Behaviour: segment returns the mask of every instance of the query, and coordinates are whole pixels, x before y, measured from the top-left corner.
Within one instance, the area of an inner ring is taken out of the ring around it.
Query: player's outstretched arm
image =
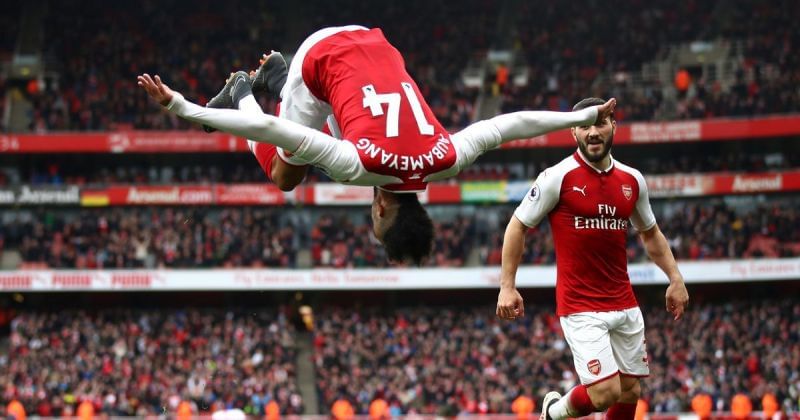
[[[147,73],[138,77],[138,83],[157,102],[179,116],[190,121],[208,125],[229,133],[256,141],[270,143],[295,153],[304,140],[309,129],[287,120],[278,122],[278,118],[267,114],[255,115],[232,109],[218,109],[202,107],[187,100],[179,93],[170,89],[157,75],[152,79]]]
[[[501,319],[513,319],[524,316],[524,309],[523,300],[515,285],[516,274],[519,266],[524,248],[524,240],[528,227],[523,224],[516,216],[512,216],[505,232],[502,250],[500,289],[496,313]]]
[[[497,127],[501,138],[501,143],[534,137],[558,130],[577,126],[592,125],[608,117],[613,111],[616,105],[616,99],[612,98],[604,104],[587,108],[582,110],[570,112],[536,111],[522,111],[500,115],[489,120]]]
[[[531,138],[561,129],[594,124],[597,120],[602,120],[610,116],[616,105],[616,101],[613,97],[603,105],[589,107],[582,110],[570,112],[536,111],[523,111],[500,115],[487,120],[479,121],[452,135],[451,138],[458,153],[458,161],[451,172],[445,171],[429,180],[435,180],[442,179],[454,175],[468,166],[479,156],[488,151],[499,147],[501,144],[515,140]]]
[[[672,314],[676,320],[680,319],[684,312],[688,304],[689,298],[682,275],[678,269],[677,264],[671,250],[668,242],[658,226],[654,225],[653,227],[639,234],[647,254],[653,261],[668,277],[670,284],[667,289],[666,294],[666,310]]]
[[[345,177],[348,171],[356,167],[355,162],[358,158],[356,150],[348,147],[349,142],[341,142],[323,132],[283,119],[267,114],[255,115],[239,110],[206,108],[186,100],[181,94],[170,89],[157,75],[153,78],[145,74],[138,77],[138,84],[156,101],[178,116],[190,121],[211,126],[225,132],[256,141],[275,145],[296,155],[312,164],[328,169],[334,169],[334,173],[342,173]]]

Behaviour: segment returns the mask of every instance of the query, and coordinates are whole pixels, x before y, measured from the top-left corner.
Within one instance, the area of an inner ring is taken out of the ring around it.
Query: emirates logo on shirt
[[[593,359],[587,363],[587,367],[590,373],[596,376],[600,374],[601,368],[601,364],[599,360],[597,359]]]
[[[632,196],[632,188],[631,186],[627,184],[623,184],[621,187],[624,197],[628,200],[630,200]]]

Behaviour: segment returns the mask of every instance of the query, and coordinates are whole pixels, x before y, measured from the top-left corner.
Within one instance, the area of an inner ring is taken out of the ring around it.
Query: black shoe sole
[[[280,100],[280,93],[286,81],[288,73],[287,63],[280,52],[272,52],[264,63],[259,68],[256,72],[253,78],[252,88],[253,92],[259,93],[264,92],[273,99]]]

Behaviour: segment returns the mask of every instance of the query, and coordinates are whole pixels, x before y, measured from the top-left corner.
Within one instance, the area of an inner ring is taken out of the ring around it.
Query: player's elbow
[[[291,191],[303,181],[307,172],[307,166],[294,166],[286,164],[277,156],[275,158],[276,163],[271,167],[270,178],[281,191]]]

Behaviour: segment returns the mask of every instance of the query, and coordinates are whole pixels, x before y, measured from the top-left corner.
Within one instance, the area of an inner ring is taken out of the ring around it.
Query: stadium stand
[[[98,186],[116,184],[159,185],[191,183],[256,183],[269,182],[250,153],[164,154],[127,154],[123,155],[99,154],[89,162],[81,154],[32,154],[12,156],[0,156],[0,185],[67,185]],[[613,155],[622,162],[636,166],[646,175],[726,172],[735,173],[752,173],[800,168],[800,146],[780,138],[757,141],[731,141],[721,145],[711,145],[704,143],[685,145],[677,149],[671,145],[631,146],[619,147],[614,150]],[[544,169],[557,163],[574,150],[558,148],[547,149],[518,150],[514,158],[503,151],[492,152],[465,170],[453,181],[518,180],[532,180]],[[307,183],[330,181],[323,172],[315,169],[307,179]]]
[[[673,253],[678,260],[704,260],[746,258],[771,258],[792,257],[800,255],[800,237],[797,230],[798,216],[794,201],[771,201],[744,210],[728,204],[721,200],[698,202],[671,203],[655,213],[660,227],[668,239]],[[549,225],[544,224],[528,233],[523,261],[530,264],[554,264],[555,252]],[[501,229],[494,228],[488,242],[481,247],[482,260],[485,264],[496,265],[500,263],[503,234]],[[629,232],[628,257],[630,262],[647,261],[647,257],[635,232]]]
[[[567,110],[584,96],[618,97],[619,134],[613,156],[647,175],[657,219],[682,267],[699,267],[703,274],[725,266],[720,276],[740,283],[689,282],[692,306],[678,324],[664,312],[661,279],[642,270],[631,272],[646,318],[651,376],[642,383],[651,420],[678,420],[697,412],[725,420],[743,412],[754,418],[796,418],[800,412],[800,274],[800,202],[800,62],[798,57],[800,1],[713,1],[633,1],[620,8],[597,2],[523,2],[416,0],[380,5],[368,0],[284,2],[257,8],[241,1],[144,0],[136,3],[69,0],[28,3],[13,1],[0,6],[0,417],[43,416],[179,418],[237,410],[254,418],[311,414],[367,417],[373,407],[392,416],[496,414],[508,420],[516,397],[530,397],[536,406],[547,389],[566,390],[577,382],[571,356],[554,313],[552,285],[528,278],[538,288],[521,290],[526,300],[526,318],[511,322],[497,320],[493,306],[504,227],[534,177],[575,150],[569,135],[527,140],[518,148],[490,152],[456,178],[432,186],[424,196],[436,229],[432,257],[420,271],[391,267],[372,233],[366,208],[372,195],[330,184],[324,173],[314,169],[298,191],[284,194],[271,186],[242,142],[221,133],[210,136],[150,103],[134,84],[136,74],[157,71],[175,88],[202,105],[217,92],[229,70],[253,67],[262,50],[281,49],[288,58],[303,38],[322,26],[356,23],[381,27],[400,52],[433,111],[446,128],[459,129],[480,118],[521,109]],[[547,222],[527,233],[523,271],[551,270],[556,256]],[[675,66],[685,51],[725,51],[714,71],[707,65]],[[635,233],[629,232],[628,257],[631,264],[648,261]],[[478,290],[427,290],[437,285],[464,282],[463,277],[479,277]],[[35,76],[21,74],[33,56],[43,67]],[[31,36],[42,32],[40,48],[25,56]],[[403,290],[405,281],[430,281],[419,289]],[[272,113],[277,103],[261,97],[261,108]],[[192,287],[170,289],[181,275]]]
[[[12,320],[9,351],[3,359],[4,400],[16,397],[24,404],[28,413],[47,417],[74,415],[80,402],[87,401],[94,405],[95,413],[112,416],[147,416],[176,412],[180,401],[192,401],[194,413],[215,411],[222,407],[239,407],[254,415],[263,415],[266,402],[276,400],[284,414],[302,413],[303,403],[296,386],[293,326],[284,315],[275,310],[254,312],[196,308],[181,310],[145,310],[128,308],[116,310],[68,310],[57,312],[32,312],[19,314]]]
[[[265,404],[276,398],[283,414],[297,413],[304,403],[297,392],[294,342],[298,334],[286,310],[223,310],[215,308],[143,309],[133,307],[122,309],[68,309],[53,313],[43,309],[21,312],[12,319],[8,358],[0,358],[8,384],[3,395],[3,405],[13,397],[22,402],[30,415],[64,415],[74,412],[82,400],[92,401],[98,414],[119,415],[174,414],[180,401],[189,401],[195,413],[206,414],[222,406],[242,409],[248,414],[263,415]],[[316,312],[313,336],[313,363],[316,373],[316,391],[324,414],[338,398],[350,400],[357,414],[367,414],[371,401],[380,396],[393,412],[448,415],[510,412],[510,403],[519,395],[528,395],[538,403],[542,389],[571,387],[576,381],[570,355],[550,303],[530,306],[524,319],[512,322],[496,320],[493,307],[480,304],[380,307],[326,305]],[[690,411],[691,399],[701,393],[711,395],[715,415],[729,414],[734,394],[745,393],[759,412],[763,394],[773,393],[783,413],[797,412],[798,407],[798,320],[800,305],[793,298],[739,297],[725,300],[708,288],[699,293],[698,302],[678,329],[657,300],[647,297],[657,290],[643,290],[651,376],[642,383],[653,416]],[[780,290],[765,285],[764,292]]]
[[[282,216],[278,209],[237,208],[222,209],[184,208],[147,208],[72,212],[62,213],[47,211],[6,215],[3,229],[6,248],[18,246],[24,263],[29,267],[96,269],[108,268],[253,267],[292,267],[296,265],[297,239],[296,229],[291,220]]]
[[[7,212],[2,219],[2,237],[6,250],[18,250],[26,267],[98,269],[123,268],[297,267],[297,253],[304,250],[310,254],[312,265],[319,267],[384,267],[388,265],[383,251],[372,235],[368,214],[350,210],[330,211],[294,210],[290,218],[279,208],[262,209],[250,207],[207,208],[199,207],[149,207],[84,210],[50,210]],[[722,199],[672,202],[655,207],[660,227],[670,241],[673,252],[679,260],[708,260],[746,258],[779,258],[800,256],[800,236],[796,196],[757,203],[729,203]],[[434,214],[436,234],[433,254],[426,265],[434,267],[458,267],[480,264],[499,265],[503,234],[513,206],[491,206],[472,212],[456,207],[443,214]],[[552,264],[555,260],[555,251],[547,222],[529,232],[523,262],[531,264]],[[647,257],[635,233],[630,232],[628,252],[630,262],[646,261]],[[474,250],[481,257],[470,260]]]
[[[551,307],[536,307],[523,321],[506,323],[494,319],[492,307],[460,308],[402,309],[389,313],[365,309],[356,314],[346,309],[327,310],[319,319],[315,337],[318,389],[322,400],[330,402],[343,395],[350,399],[360,413],[366,413],[369,402],[379,395],[402,412],[448,415],[511,412],[510,404],[517,395],[530,395],[531,389],[568,389],[576,383],[570,355]],[[731,400],[735,393],[744,392],[757,402],[766,391],[777,393],[783,410],[796,410],[797,377],[791,374],[798,366],[797,317],[800,305],[792,299],[705,303],[693,309],[685,321],[689,331],[672,328],[669,314],[656,308],[646,311],[647,343],[652,376],[643,382],[651,410],[655,413],[690,411],[690,398],[700,392],[711,394],[715,411],[730,411]]]
[[[160,111],[135,91],[134,76],[139,72],[161,70],[175,88],[203,104],[216,93],[224,77],[235,68],[254,66],[258,50],[273,48],[295,49],[297,41],[287,35],[326,26],[356,22],[381,27],[405,55],[407,64],[443,125],[460,129],[474,119],[477,90],[463,86],[460,75],[469,60],[484,55],[491,46],[501,10],[490,2],[468,1],[455,6],[439,1],[416,1],[376,13],[369,1],[351,1],[347,7],[336,7],[323,2],[310,2],[304,12],[308,18],[296,28],[288,28],[282,16],[288,12],[278,4],[258,13],[246,13],[234,6],[221,11],[208,1],[186,3],[172,1],[160,8],[147,1],[143,7],[113,6],[96,1],[90,12],[76,16],[73,2],[48,2],[49,11],[45,26],[45,55],[57,74],[29,94],[34,106],[29,127],[31,131],[112,129],[117,126],[155,129],[188,128],[188,124]],[[535,6],[523,3],[514,12],[515,48],[523,59],[529,83],[522,88],[507,83],[502,110],[531,109],[566,109],[589,92],[607,96],[620,93],[619,119],[641,121],[666,117],[682,119],[798,112],[797,76],[786,69],[798,64],[792,52],[797,43],[797,32],[788,17],[798,11],[795,2],[783,1],[775,8],[744,0],[722,13],[716,2],[693,2],[676,11],[669,2],[636,3],[617,16],[599,4]],[[691,78],[688,94],[663,111],[661,86],[640,87],[634,96],[612,86],[592,87],[592,82],[603,72],[627,81],[629,73],[650,61],[666,55],[670,46],[688,41],[726,39],[739,44],[735,79],[730,88],[710,82],[701,74]],[[596,31],[590,23],[602,17],[622,25],[626,31]],[[192,24],[179,27],[169,24],[168,9]],[[403,19],[408,9],[415,9],[418,19]],[[645,35],[651,27],[665,28],[656,36]],[[274,110],[274,103],[263,102],[264,109]]]

